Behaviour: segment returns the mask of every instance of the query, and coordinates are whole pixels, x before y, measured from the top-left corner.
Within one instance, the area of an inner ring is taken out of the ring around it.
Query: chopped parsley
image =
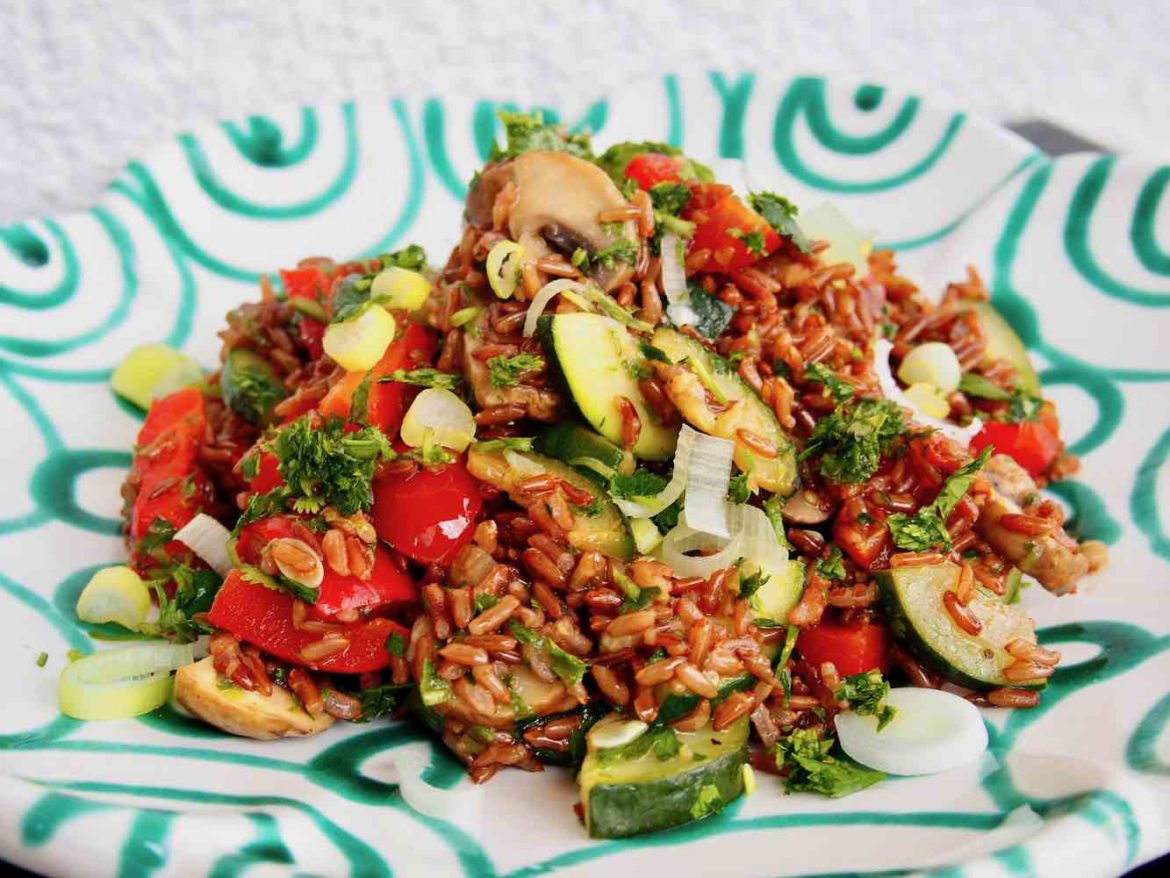
[[[494,596],[486,592],[476,593],[473,599],[473,604],[477,614],[496,605],[499,601]]]
[[[170,638],[179,643],[192,642],[202,634],[210,632],[210,627],[193,620],[192,615],[209,611],[222,583],[221,578],[211,570],[195,570],[184,565],[176,565],[167,570],[167,578],[155,579],[150,582],[157,596],[159,611],[158,620],[151,624],[149,633]],[[173,595],[168,595],[165,586],[168,581],[174,581]]]
[[[360,721],[367,722],[378,718],[389,713],[397,704],[401,695],[405,693],[409,687],[404,685],[387,684],[363,689],[355,693],[362,706]]]
[[[672,362],[663,350],[643,340],[640,344],[640,350],[643,356],[646,360],[668,363]]]
[[[372,370],[366,372],[353,394],[348,415],[349,421],[362,426],[368,426],[369,410],[369,395],[373,374]]]
[[[398,632],[393,632],[388,637],[385,645],[388,652],[395,657],[403,657],[405,653],[406,644],[404,636]]]
[[[177,531],[174,525],[166,519],[160,516],[156,516],[149,525],[145,533],[139,540],[136,547],[137,552],[148,555],[154,555],[173,539]]]
[[[311,588],[282,575],[269,576],[257,567],[250,565],[241,565],[239,568],[242,578],[246,581],[277,591],[281,591],[310,604],[314,604],[319,596],[319,588]]]
[[[563,649],[549,638],[543,637],[515,620],[510,620],[509,629],[520,643],[544,650],[548,655],[551,668],[560,679],[569,684],[577,684],[581,682],[587,667],[584,661]]]
[[[819,560],[816,564],[816,572],[825,579],[833,581],[842,581],[846,579],[847,575],[842,553],[836,544],[830,544],[828,556]]]
[[[786,536],[785,531],[782,511],[787,499],[777,494],[773,494],[766,499],[763,504],[763,509],[775,532],[779,543],[786,548],[792,548]]]
[[[380,382],[396,382],[431,388],[436,387],[453,391],[457,390],[462,383],[462,379],[460,375],[444,372],[430,367],[410,370],[397,369],[388,376],[379,379]]]
[[[378,463],[395,456],[385,435],[375,427],[367,426],[356,432],[346,432],[344,420],[332,417],[315,430],[308,416],[304,416],[278,432],[272,445],[285,486],[277,491],[292,499],[295,512],[314,514],[331,505],[345,517],[369,508],[372,501],[371,483]]]
[[[877,729],[879,733],[893,718],[897,710],[884,702],[889,694],[890,688],[879,670],[874,669],[869,672],[846,676],[833,695],[838,700],[848,700],[851,710],[860,715],[871,715],[877,717]]]
[[[37,667],[42,668],[46,666],[49,657],[47,652],[42,651],[37,654],[36,663]]]
[[[724,803],[718,786],[714,784],[705,784],[700,790],[690,809],[690,813],[693,819],[698,820],[708,816],[720,810]]]
[[[831,398],[834,402],[839,404],[852,398],[856,393],[856,388],[848,381],[841,377],[838,373],[819,363],[814,363],[805,370],[805,377],[809,380],[819,383],[823,385],[825,395]]]
[[[746,249],[749,253],[757,256],[761,256],[765,255],[767,248],[764,233],[758,229],[747,232],[737,228],[731,228],[727,233],[732,237],[741,241]]]
[[[1043,399],[1018,389],[1012,394],[1008,409],[1007,416],[1009,422],[1014,423],[1037,420],[1044,405]]]
[[[544,116],[540,111],[530,114],[500,110],[497,115],[504,128],[506,145],[502,147],[497,143],[493,144],[491,160],[497,162],[513,158],[526,152],[539,151],[565,152],[580,158],[593,159],[590,136],[586,133],[567,133],[561,125],[544,121]]]
[[[787,792],[816,792],[834,798],[844,796],[868,787],[884,779],[886,775],[853,762],[836,748],[832,739],[821,739],[815,730],[797,729],[788,737],[779,742],[776,752],[777,767],[787,772],[786,787]]]
[[[691,197],[691,190],[686,184],[682,183],[663,182],[655,185],[648,191],[655,210],[677,217],[687,206]]]
[[[815,454],[820,455],[820,473],[834,482],[858,484],[866,482],[880,466],[883,457],[904,431],[903,413],[893,401],[864,398],[859,400],[839,404],[833,413],[818,421],[801,456],[802,460]]]
[[[992,447],[983,448],[979,456],[957,470],[945,481],[934,501],[913,514],[897,513],[891,515],[885,520],[895,544],[898,548],[909,551],[925,551],[937,547],[949,552],[951,544],[945,521],[970,488],[976,474],[984,465],[991,455]]]
[[[741,575],[739,582],[739,597],[746,599],[752,596],[770,579],[769,575],[764,573],[762,568],[757,568],[755,571],[747,575]]]
[[[617,473],[611,478],[608,489],[612,497],[623,499],[636,499],[656,496],[666,488],[667,481],[664,477],[643,468],[639,468],[629,475]]]
[[[678,755],[681,749],[681,743],[675,730],[667,726],[662,726],[649,729],[637,738],[622,746],[600,750],[599,755],[603,763],[613,763],[625,761],[636,761],[652,751],[659,761],[667,761]]]
[[[375,300],[370,296],[374,274],[360,274],[354,273],[343,278],[333,298],[333,322],[342,322],[356,318]],[[421,271],[426,268],[427,258],[424,248],[416,244],[411,244],[402,249],[391,253],[381,254],[378,258],[381,264],[380,270],[396,267],[414,271]]]
[[[748,482],[748,474],[744,472],[737,472],[731,476],[727,493],[727,497],[728,501],[736,504],[744,504],[751,498],[751,492]]]
[[[487,364],[491,386],[499,388],[517,385],[524,375],[541,370],[545,367],[545,360],[538,355],[527,353],[522,353],[509,357],[500,355],[489,358]]]
[[[690,304],[698,319],[692,327],[701,335],[707,338],[716,338],[728,327],[734,313],[733,309],[716,296],[710,293],[697,281],[691,280],[688,284],[688,295]]]
[[[583,271],[592,266],[600,266],[612,270],[618,262],[634,265],[637,259],[637,245],[619,233],[610,237],[615,239],[609,246],[590,253],[582,248],[577,248],[572,255],[571,263]]]
[[[812,247],[796,220],[798,209],[788,198],[766,191],[749,194],[749,203],[753,210],[760,214],[777,233],[790,240],[802,252],[809,253]]]

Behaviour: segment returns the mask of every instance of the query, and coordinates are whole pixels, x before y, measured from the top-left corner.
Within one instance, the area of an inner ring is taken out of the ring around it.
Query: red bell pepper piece
[[[448,564],[471,539],[483,504],[475,481],[468,473],[462,457],[438,469],[421,468],[407,475],[390,472],[375,479],[373,486],[374,501],[370,512],[378,536],[404,555],[423,563]]]
[[[408,324],[402,334],[390,344],[379,362],[373,367],[368,402],[368,422],[392,437],[396,434],[406,410],[409,393],[411,399],[416,389],[410,385],[394,382],[380,383],[380,379],[399,369],[413,369],[430,363],[437,349],[437,341],[434,333],[426,327],[416,324]],[[332,386],[319,406],[323,415],[348,418],[354,393],[365,377],[365,373],[351,371]]]
[[[245,580],[241,571],[233,570],[222,585],[209,613],[209,621],[214,625],[284,661],[315,670],[352,674],[371,672],[386,668],[391,662],[386,640],[394,633],[407,640],[410,631],[389,618],[377,618],[339,626],[348,644],[344,650],[315,662],[304,661],[301,650],[321,639],[320,633],[295,629],[292,622],[293,596]]]
[[[696,222],[697,226],[689,246],[689,253],[705,249],[711,254],[702,270],[732,273],[751,265],[780,247],[781,238],[766,220],[745,204],[726,187],[715,187],[719,184],[701,184],[692,187],[692,198],[683,218]],[[728,190],[722,197],[718,197],[720,190]],[[749,249],[745,240],[753,244]]]
[[[1061,455],[1064,446],[1059,436],[1059,426],[1055,416],[1047,405],[1037,420],[1016,423],[988,422],[972,440],[971,449],[973,453],[978,453],[988,446],[993,446],[996,453],[1006,454],[1010,456],[1034,477],[1042,476]]]
[[[355,610],[367,615],[374,615],[417,601],[417,590],[413,580],[396,566],[388,551],[379,545],[375,547],[375,560],[370,579],[362,580],[355,576],[338,574],[326,564],[317,600],[308,610],[311,616],[330,621],[342,610]],[[298,536],[297,531],[305,526],[290,516],[274,516],[247,525],[241,529],[236,546],[237,555],[244,563],[257,564],[263,547],[273,539]]]
[[[640,188],[647,191],[661,183],[672,183],[681,181],[680,172],[685,160],[678,156],[672,156],[659,153],[645,153],[633,157],[627,165],[624,174],[627,178],[634,179]]]
[[[286,293],[290,300],[297,299],[305,299],[321,304],[328,298],[332,278],[323,271],[319,265],[309,265],[296,269],[279,271]],[[326,324],[301,313],[299,324],[299,336],[313,360],[319,359],[323,354],[323,337]]]
[[[882,625],[863,620],[844,623],[826,616],[816,626],[801,630],[795,647],[809,663],[818,668],[823,662],[832,662],[839,674],[848,676],[878,669],[884,674],[889,668],[889,639],[887,629]]]
[[[133,563],[138,570],[148,569],[161,558],[142,552],[137,545],[147,535],[156,519],[162,519],[177,529],[185,525],[201,510],[211,505],[214,489],[209,478],[198,463],[199,448],[206,430],[206,414],[203,396],[198,388],[192,387],[178,391],[153,402],[136,440],[136,452],[131,472],[138,485],[138,491],[130,516],[129,536]],[[175,550],[186,550],[172,541],[163,547],[163,554],[170,555]]]
[[[880,507],[867,507],[859,497],[845,503],[834,522],[833,540],[860,569],[869,570],[889,543],[890,535],[885,523],[888,513]]]

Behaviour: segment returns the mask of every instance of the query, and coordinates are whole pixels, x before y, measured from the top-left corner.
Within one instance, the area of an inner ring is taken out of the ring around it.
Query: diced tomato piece
[[[816,626],[800,630],[796,647],[806,661],[816,667],[825,662],[832,662],[839,674],[845,676],[863,673],[876,669],[886,674],[889,667],[889,639],[887,629],[882,625],[863,620],[844,623],[833,619],[826,615]]]
[[[321,639],[320,633],[295,629],[292,622],[293,596],[245,580],[241,571],[232,570],[219,591],[209,613],[209,621],[214,625],[284,661],[316,670],[352,674],[378,671],[391,663],[386,640],[394,633],[408,640],[409,630],[389,618],[378,618],[341,625],[340,629],[348,645],[344,650],[315,662],[304,661],[301,651]]]
[[[264,494],[284,484],[283,479],[279,471],[279,462],[275,454],[268,452],[262,452],[259,456],[259,461],[256,474],[249,482],[249,492],[257,494]]]
[[[318,618],[330,620],[343,610],[355,610],[367,615],[375,615],[417,600],[417,590],[414,581],[396,566],[388,551],[380,546],[376,546],[373,570],[369,579],[362,580],[355,576],[338,574],[326,564],[317,600],[310,608],[310,614]],[[298,535],[298,529],[306,527],[291,516],[273,516],[247,525],[241,529],[236,546],[237,555],[245,563],[258,564],[262,548],[274,539],[288,537],[303,538],[303,531]]]
[[[437,340],[432,330],[417,324],[407,324],[403,333],[389,346],[381,359],[373,368],[368,403],[368,422],[391,436],[396,434],[405,413],[408,401],[414,397],[417,388],[396,382],[380,383],[380,379],[400,368],[407,370],[430,364],[437,348]],[[319,406],[323,415],[348,418],[354,393],[365,377],[365,373],[351,371],[332,386]]]
[[[867,507],[860,498],[854,498],[844,504],[834,523],[833,540],[850,558],[857,565],[866,571],[870,568],[888,545],[890,536],[884,521],[889,513],[879,507]]]
[[[378,536],[404,555],[423,563],[448,564],[471,539],[483,503],[476,484],[460,458],[439,469],[421,468],[408,475],[388,473],[375,479],[373,487],[374,498],[371,514]]]
[[[1042,476],[1062,454],[1063,447],[1054,415],[1046,419],[1042,414],[1039,420],[1014,423],[988,422],[971,442],[971,449],[975,454],[992,445],[996,453],[1006,454],[1010,456],[1034,477]]]
[[[635,180],[640,188],[648,191],[662,182],[680,182],[680,171],[685,161],[682,157],[666,155],[661,153],[646,153],[635,156],[628,164],[624,173],[626,177]]]
[[[714,194],[709,183],[692,188],[692,198],[684,217],[697,223],[696,231],[689,245],[690,252],[706,249],[711,253],[704,270],[732,273],[751,265],[778,248],[781,242],[780,237],[764,219],[731,193],[717,200],[711,201]]]

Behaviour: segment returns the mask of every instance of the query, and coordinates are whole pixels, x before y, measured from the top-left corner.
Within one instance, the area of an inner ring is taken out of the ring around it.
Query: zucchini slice
[[[727,361],[710,352],[697,341],[673,329],[661,327],[653,335],[652,344],[666,354],[672,362],[682,365],[698,378],[694,393],[671,393],[672,400],[689,423],[700,431],[736,442],[734,460],[739,469],[747,473],[749,484],[783,495],[791,494],[797,487],[797,452],[794,444],[783,430],[772,410],[739,376]],[[743,428],[770,441],[779,453],[772,460],[755,453],[737,437],[737,432]],[[731,407],[716,415],[707,406],[703,386]]]
[[[586,421],[610,442],[621,445],[622,419],[615,401],[618,396],[624,396],[633,404],[641,421],[641,432],[632,450],[636,457],[648,460],[667,460],[672,456],[677,440],[678,429],[661,424],[642,396],[637,383],[645,364],[637,339],[622,325],[609,317],[590,313],[573,313],[542,317],[538,322],[538,335],[554,372]]]
[[[288,391],[276,376],[270,363],[252,350],[244,348],[233,348],[228,354],[220,374],[220,387],[222,396],[227,406],[242,418],[257,426],[265,426],[270,422],[274,406],[289,395]]]
[[[633,457],[616,445],[587,427],[571,422],[561,422],[544,430],[535,438],[534,447],[537,452],[565,462],[594,479],[602,478],[602,469],[593,466],[594,462],[605,468],[627,474],[633,473]]]
[[[473,476],[511,495],[522,481],[543,472],[550,473],[591,494],[595,498],[587,509],[575,508],[575,525],[568,535],[569,544],[581,551],[596,550],[607,556],[625,560],[633,559],[635,551],[634,540],[621,512],[608,495],[596,482],[565,463],[538,454],[509,451],[505,452],[484,452],[473,445],[468,453],[467,468]]]
[[[749,598],[749,604],[758,621],[770,620],[781,625],[786,624],[788,612],[797,604],[803,592],[805,579],[805,564],[797,559],[789,559],[782,569],[766,569],[762,571],[768,578]]]
[[[1041,391],[1040,381],[1023,342],[1008,322],[989,302],[973,302],[970,307],[978,314],[987,338],[986,356],[1007,360],[1016,369],[1021,389],[1033,395],[1040,395]]]
[[[721,810],[744,792],[744,765],[747,759],[748,719],[744,717],[718,733],[709,726],[694,733],[673,733],[665,728],[648,732],[642,738],[622,747],[601,750],[587,737],[588,749],[578,777],[587,830],[595,838],[618,838],[658,831],[699,820]],[[645,736],[677,734],[677,752],[664,758]],[[601,729],[604,724],[626,721],[616,713],[600,721],[594,729]]]
[[[957,565],[943,564],[930,566],[898,568],[874,573],[880,589],[880,598],[893,634],[921,661],[953,682],[969,688],[982,689],[1006,686],[1039,689],[1047,685],[1044,679],[1021,682],[1008,681],[1002,670],[1015,660],[1004,647],[1017,637],[1035,643],[1034,623],[1023,609],[977,590],[966,609],[980,621],[982,629],[978,635],[969,635],[955,624],[943,603],[944,592],[955,589],[960,573]]]

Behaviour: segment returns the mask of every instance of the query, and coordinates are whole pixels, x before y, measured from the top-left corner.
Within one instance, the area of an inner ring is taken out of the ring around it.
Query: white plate
[[[411,812],[391,783],[390,749],[429,746],[414,729],[382,723],[336,728],[315,740],[260,743],[217,736],[171,715],[84,725],[57,716],[55,680],[69,650],[95,646],[71,608],[91,569],[121,559],[118,490],[137,423],[106,386],[108,373],[131,344],[155,339],[178,344],[211,367],[223,312],[255,294],[258,275],[311,254],[366,255],[417,239],[441,262],[457,233],[462,193],[493,135],[493,104],[464,97],[422,98],[283,111],[185,134],[127,169],[91,211],[0,229],[0,408],[5,466],[0,477],[0,654],[11,671],[0,726],[0,857],[53,874],[231,874],[263,863],[265,873],[448,874],[784,874],[884,872],[955,864],[946,874],[1112,874],[1166,849],[1170,790],[1170,542],[1160,510],[1170,501],[1170,355],[1170,169],[1096,154],[1049,160],[994,125],[869,86],[804,78],[665,76],[567,114],[567,122],[593,126],[601,144],[624,139],[672,140],[700,159],[744,160],[733,172],[809,207],[827,198],[900,251],[903,268],[933,293],[974,264],[1031,347],[1084,470],[1058,487],[1081,533],[1111,543],[1112,564],[1072,597],[1056,599],[1033,587],[1024,598],[1048,642],[1067,656],[1036,711],[986,713],[993,753],[983,764],[937,777],[892,780],[842,800],[784,794],[774,778],[760,777],[760,791],[709,821],[674,832],[623,842],[590,842],[571,811],[575,790],[567,772],[504,773],[489,784],[481,825],[457,825]],[[466,783],[459,769],[435,750],[434,774],[443,783]]]

